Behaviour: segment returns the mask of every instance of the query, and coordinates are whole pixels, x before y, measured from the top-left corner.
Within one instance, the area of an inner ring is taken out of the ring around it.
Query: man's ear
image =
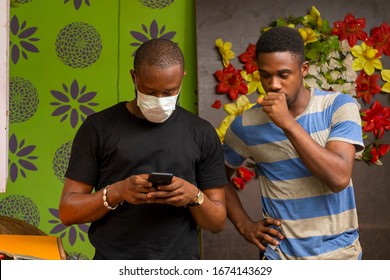
[[[301,72],[304,79],[307,75],[309,70],[310,65],[309,61],[305,61],[302,65],[301,68]]]
[[[130,73],[131,77],[134,83],[135,83],[135,72],[132,68],[130,71]]]

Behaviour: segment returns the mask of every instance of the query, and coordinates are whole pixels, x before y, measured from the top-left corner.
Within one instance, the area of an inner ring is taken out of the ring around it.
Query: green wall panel
[[[131,31],[143,32],[147,38],[158,37],[170,32],[175,33],[171,40],[179,44],[185,54],[187,75],[182,87],[181,105],[193,112],[197,113],[196,80],[195,12],[194,1],[182,0],[156,1],[130,0],[20,0],[11,1],[10,28],[10,82],[9,175],[6,194],[0,194],[0,214],[20,218],[39,228],[48,234],[61,237],[66,251],[79,258],[93,258],[93,249],[87,237],[88,224],[65,227],[58,218],[58,206],[73,137],[86,116],[123,100],[131,100],[134,96],[134,88],[129,72],[133,63],[133,53],[136,49],[135,43],[141,43],[132,35]],[[159,32],[155,34],[150,32],[151,22],[157,22]]]

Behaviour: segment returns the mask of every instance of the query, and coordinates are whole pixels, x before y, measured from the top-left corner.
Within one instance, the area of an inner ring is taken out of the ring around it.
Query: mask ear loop
[[[179,94],[181,94],[182,84],[182,82],[179,88],[177,96],[178,94],[178,97],[176,101],[176,106],[180,106],[180,99],[181,95]]]
[[[138,92],[137,79],[135,73],[134,75],[134,80],[135,94],[136,98],[138,98]]]

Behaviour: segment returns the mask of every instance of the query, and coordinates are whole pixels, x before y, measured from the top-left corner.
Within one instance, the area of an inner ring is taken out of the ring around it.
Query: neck
[[[310,90],[304,87],[303,87],[297,97],[293,102],[293,103],[289,105],[289,111],[290,113],[294,118],[298,116],[304,112],[310,100]]]
[[[140,118],[145,119],[141,111],[137,105],[137,100],[135,97],[134,99],[126,103],[127,110],[132,114],[137,117]]]

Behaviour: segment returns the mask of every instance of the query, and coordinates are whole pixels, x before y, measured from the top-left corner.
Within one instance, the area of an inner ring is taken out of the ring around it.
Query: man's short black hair
[[[142,44],[137,50],[135,54],[134,61],[134,70],[137,71],[141,64],[145,63],[149,65],[156,66],[165,69],[177,65],[181,65],[184,72],[184,58],[183,54],[181,50],[177,45],[177,44],[167,39],[160,38],[156,38],[147,41]]]
[[[262,34],[258,40],[256,46],[256,58],[262,53],[285,52],[289,52],[296,56],[299,62],[303,63],[305,59],[304,50],[304,42],[302,37],[300,33],[296,29],[285,26],[277,26],[269,29]]]

